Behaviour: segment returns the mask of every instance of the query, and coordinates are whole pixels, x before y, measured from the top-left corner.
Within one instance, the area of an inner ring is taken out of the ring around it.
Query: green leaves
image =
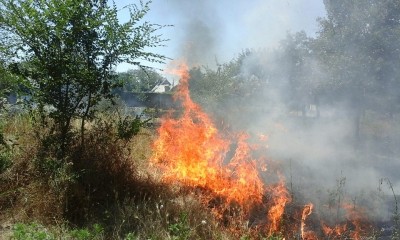
[[[118,73],[118,79],[119,83],[121,83],[123,91],[127,92],[142,93],[149,92],[158,84],[166,80],[166,79],[157,72],[151,69],[141,68],[139,69],[129,70],[126,72]]]
[[[0,49],[5,56],[7,47],[15,47],[14,53],[7,52],[8,62],[12,59],[22,67],[21,75],[31,83],[31,91],[36,102],[39,106],[52,106],[55,110],[50,116],[55,120],[56,130],[60,132],[61,139],[65,140],[72,120],[76,118],[82,119],[82,127],[85,120],[93,117],[95,112],[94,106],[103,98],[109,98],[115,81],[114,69],[117,64],[124,62],[140,65],[143,60],[154,62],[163,62],[167,57],[144,50],[150,47],[159,46],[165,41],[155,34],[162,26],[142,21],[149,9],[149,2],[144,3],[140,2],[139,6],[129,5],[124,8],[130,12],[130,19],[124,23],[120,23],[118,19],[118,10],[115,4],[109,6],[106,1],[88,0],[34,0],[26,1],[0,0],[0,31],[5,33],[0,37],[4,46],[0,45]],[[9,39],[15,40],[10,43]]]
[[[400,8],[399,4],[392,0],[380,1],[334,1],[330,0],[325,2],[328,15],[325,19],[320,20],[320,30],[319,35],[316,39],[315,46],[320,58],[327,67],[327,73],[331,76],[330,85],[340,91],[349,91],[359,96],[359,98],[363,98],[377,94],[383,95],[378,89],[388,87],[397,89],[399,82],[394,80],[399,73],[394,63],[400,61],[399,52],[400,46],[398,41],[400,25]]]

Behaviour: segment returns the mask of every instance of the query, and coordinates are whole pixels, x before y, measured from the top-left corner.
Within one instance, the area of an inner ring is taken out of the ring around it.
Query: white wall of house
[[[157,85],[153,88],[151,92],[160,93],[162,93],[170,90],[171,88],[171,83],[170,83],[166,80],[161,83]]]

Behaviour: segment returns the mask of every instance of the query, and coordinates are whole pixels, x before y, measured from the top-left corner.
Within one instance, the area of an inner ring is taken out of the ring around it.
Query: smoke
[[[211,53],[215,51],[215,45],[216,41],[211,29],[205,22],[199,19],[194,19],[188,23],[187,28],[186,44],[184,50],[184,55],[189,65],[192,66],[204,65],[208,63],[213,61],[213,57]]]
[[[316,18],[325,14],[322,1],[316,0],[309,1],[305,0],[271,1],[256,0],[251,2],[242,0],[236,1],[223,0],[219,1],[203,0],[186,1],[182,0],[155,0],[152,5],[151,17],[157,22],[166,22],[175,26],[165,36],[170,39],[166,55],[174,59],[185,58],[190,66],[201,66],[216,67],[216,63],[227,62],[243,49],[255,49],[276,47],[288,32],[295,32],[304,29],[312,34],[316,32]]]
[[[224,37],[224,26],[223,21],[219,18],[219,14],[212,1],[207,0],[203,1],[196,0],[192,1],[171,0],[160,2],[166,10],[163,12],[173,17],[171,22],[174,26],[174,43],[176,56],[171,56],[174,58],[184,58],[190,66],[198,66],[202,65],[215,64],[215,59],[218,45],[223,35]]]
[[[354,136],[354,120],[351,114],[354,110],[350,108],[348,103],[340,101],[340,97],[333,103],[324,102],[324,98],[320,99],[319,118],[317,115],[315,102],[311,99],[306,99],[305,110],[289,107],[288,100],[301,102],[305,100],[291,96],[290,79],[290,72],[294,71],[291,66],[282,62],[283,56],[277,51],[260,51],[249,56],[242,65],[241,74],[246,80],[254,76],[254,69],[263,69],[262,80],[268,83],[253,97],[248,98],[248,107],[262,104],[258,111],[249,115],[235,116],[231,121],[237,129],[243,129],[255,135],[261,133],[267,134],[269,148],[266,154],[270,158],[282,165],[282,170],[286,178],[286,182],[292,192],[302,195],[304,200],[313,202],[321,212],[327,212],[329,203],[337,203],[340,194],[344,201],[366,208],[372,219],[389,221],[394,206],[392,201],[388,204],[388,199],[392,198],[388,186],[380,186],[380,179],[386,177],[394,181],[395,186],[398,182],[398,174],[390,168],[397,167],[395,159],[377,160],[382,157],[376,151],[381,152],[385,145],[378,139],[367,141],[361,146],[356,146]],[[314,58],[310,57],[305,59],[303,64],[307,69],[304,76],[295,76],[313,83],[314,87],[322,79],[326,79],[330,76],[325,75],[321,64]],[[341,179],[343,185],[339,185]]]
[[[297,0],[293,1],[256,1],[251,4],[246,1],[194,1],[170,0],[163,4],[169,15],[173,15],[177,39],[176,58],[183,57],[188,61],[189,66],[204,66],[214,67],[219,63],[228,61],[243,49],[265,49],[256,51],[244,60],[240,74],[243,79],[259,78],[266,83],[254,95],[246,99],[249,107],[257,106],[259,110],[248,116],[237,110],[234,115],[230,110],[238,107],[234,104],[225,106],[228,112],[225,116],[235,129],[247,131],[254,134],[265,133],[269,136],[268,143],[269,147],[268,156],[276,161],[280,162],[288,183],[294,192],[302,194],[305,200],[314,202],[321,209],[331,201],[337,201],[339,195],[346,195],[348,201],[354,204],[364,203],[372,216],[381,219],[389,219],[390,206],[385,206],[382,202],[383,194],[377,190],[380,186],[379,180],[384,177],[391,179],[396,192],[400,192],[400,180],[395,170],[397,166],[394,155],[387,155],[384,150],[387,145],[379,138],[363,141],[363,146],[355,146],[354,135],[354,121],[349,103],[340,101],[340,96],[332,96],[338,100],[331,104],[329,99],[320,99],[319,118],[317,114],[315,99],[300,99],[293,95],[290,85],[293,78],[294,66],[282,61],[283,57],[279,49],[282,40],[286,38],[287,32],[296,32],[304,29],[310,37],[317,33],[316,17],[325,15],[322,1]],[[322,64],[311,56],[302,61],[307,70],[303,72],[300,81],[305,81],[314,86],[318,86],[319,81],[328,79]],[[306,102],[303,112],[298,108],[290,107],[287,103]],[[255,69],[261,69],[261,73],[255,73]],[[373,25],[372,19],[368,26]],[[302,89],[306,92],[312,89]],[[389,192],[387,186],[385,192]]]

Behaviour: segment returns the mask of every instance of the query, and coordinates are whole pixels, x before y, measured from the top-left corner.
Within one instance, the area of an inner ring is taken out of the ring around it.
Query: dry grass
[[[67,159],[61,163],[54,159],[52,152],[42,153],[41,141],[44,137],[37,134],[46,133],[46,129],[39,129],[28,115],[23,115],[4,121],[4,136],[15,139],[12,154],[13,165],[0,175],[0,224],[9,224],[39,222],[53,231],[65,232],[64,227],[82,229],[99,223],[104,229],[103,239],[122,239],[127,236],[136,239],[232,239],[229,234],[192,195],[181,192],[162,183],[153,170],[149,171],[147,160],[151,155],[151,145],[156,132],[152,129],[142,128],[138,134],[128,141],[117,139],[115,131],[115,125],[105,117],[97,122],[92,122],[86,133],[85,146],[81,147],[78,133]],[[0,238],[7,232],[0,229]]]
[[[22,115],[3,120],[4,137],[15,140],[10,148],[13,165],[0,175],[0,237],[9,236],[10,232],[4,231],[1,226],[7,224],[38,222],[46,227],[62,240],[64,234],[71,237],[71,229],[88,229],[98,223],[105,230],[96,239],[263,239],[281,239],[280,237],[266,238],[266,229],[262,229],[253,219],[239,218],[230,211],[223,220],[216,218],[211,207],[199,197],[199,190],[164,184],[156,170],[148,167],[148,160],[152,153],[151,145],[156,135],[156,130],[143,127],[138,134],[129,140],[118,139],[115,123],[110,116],[104,115],[99,120],[88,123],[84,146],[81,145],[80,138],[77,130],[66,160],[59,162],[53,158],[53,154],[40,152],[42,135],[48,131],[33,124],[32,118],[26,115]],[[292,232],[292,237],[297,234],[301,210],[305,203],[299,200],[291,203],[287,208],[283,221],[282,231]],[[319,220],[314,216],[308,219],[308,226],[319,226]],[[255,219],[258,213],[253,213]]]

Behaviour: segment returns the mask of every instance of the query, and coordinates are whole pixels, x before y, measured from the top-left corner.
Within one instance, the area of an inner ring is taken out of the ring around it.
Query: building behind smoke
[[[156,85],[148,92],[122,92],[118,93],[121,100],[125,103],[128,108],[147,108],[164,109],[168,109],[173,107],[174,105],[172,97],[172,84],[166,79],[163,80]]]
[[[166,79],[164,79],[164,80],[155,86],[151,91],[153,93],[163,93],[167,92],[171,90],[171,86],[172,86],[170,82]]]

